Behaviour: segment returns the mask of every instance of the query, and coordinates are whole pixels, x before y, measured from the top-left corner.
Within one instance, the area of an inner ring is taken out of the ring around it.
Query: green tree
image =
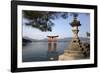
[[[30,23],[26,23],[27,26],[31,26],[35,28],[40,29],[42,31],[52,31],[52,27],[54,26],[54,23],[51,21],[57,19],[61,17],[65,19],[68,17],[68,13],[66,12],[56,12],[42,11],[33,11],[23,10],[23,18],[27,19],[29,22]]]
[[[89,37],[90,37],[90,33],[88,32],[86,32],[86,36]]]

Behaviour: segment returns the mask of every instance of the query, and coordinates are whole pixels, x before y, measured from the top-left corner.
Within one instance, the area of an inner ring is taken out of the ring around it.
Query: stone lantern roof
[[[77,26],[81,26],[80,21],[79,22],[75,16],[73,20],[70,24],[72,27]]]

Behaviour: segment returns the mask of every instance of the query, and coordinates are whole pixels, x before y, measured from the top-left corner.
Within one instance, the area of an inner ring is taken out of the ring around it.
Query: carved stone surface
[[[64,49],[64,54],[63,54],[59,56],[59,60],[70,60],[81,59],[85,59],[89,58],[90,54],[90,47],[89,43],[84,43],[85,44],[81,43],[79,46],[79,43],[73,44],[75,43],[71,43],[67,49],[65,51]],[[85,45],[87,44],[87,46]],[[81,46],[81,47],[80,48],[80,46]]]

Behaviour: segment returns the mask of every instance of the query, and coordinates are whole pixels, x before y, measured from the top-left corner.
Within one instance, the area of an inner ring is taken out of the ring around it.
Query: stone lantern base
[[[90,54],[90,47],[89,43],[81,43],[79,39],[75,40],[72,39],[72,40],[68,46],[68,47],[65,51],[64,49],[64,54],[63,54],[59,56],[59,60],[71,60],[80,59],[89,58]]]

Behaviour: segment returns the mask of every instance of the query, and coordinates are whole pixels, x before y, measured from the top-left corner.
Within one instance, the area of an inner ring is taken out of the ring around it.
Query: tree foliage
[[[68,17],[68,13],[66,12],[56,12],[42,11],[33,11],[23,10],[23,17],[29,20],[29,23],[26,23],[27,26],[31,26],[41,30],[42,31],[52,31],[52,27],[54,26],[54,23],[51,21],[57,19],[61,17],[65,19]]]
[[[86,32],[87,37],[90,37],[90,33],[88,32]]]

